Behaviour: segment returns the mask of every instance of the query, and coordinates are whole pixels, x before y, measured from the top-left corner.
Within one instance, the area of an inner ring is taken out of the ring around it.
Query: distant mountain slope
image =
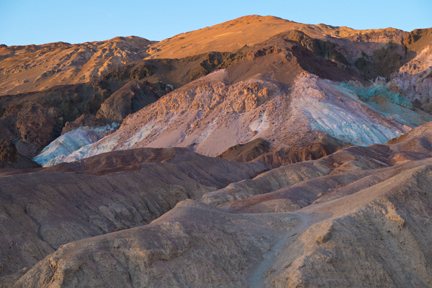
[[[246,45],[251,46],[262,42],[275,35],[285,32],[297,30],[303,32],[310,37],[325,40],[329,40],[340,45],[344,43],[344,54],[349,55],[349,61],[360,56],[361,51],[369,55],[376,49],[384,46],[390,42],[399,44],[404,36],[409,33],[392,28],[382,29],[358,30],[346,27],[335,27],[323,24],[314,25],[298,23],[271,16],[263,16],[254,15],[242,17],[213,26],[185,33],[180,34],[151,45],[148,51],[150,58],[180,58],[204,53],[212,51],[223,52],[230,52],[241,48]]]
[[[104,72],[112,68],[134,61],[142,59],[149,55],[146,51],[149,45],[156,43],[140,37],[131,36],[129,37],[117,37],[110,40],[95,42],[89,42],[78,44],[72,44],[60,42],[41,45],[11,46],[0,46],[0,96],[2,95],[45,90],[54,86],[89,82],[94,77],[98,77]]]
[[[8,47],[2,47],[0,53],[0,86],[4,86],[0,93],[13,94],[0,98],[0,139],[8,138],[17,146],[19,154],[32,157],[51,141],[58,137],[63,126],[74,127],[85,125],[83,121],[73,122],[83,116],[87,125],[103,125],[104,121],[94,120],[94,116],[111,121],[120,121],[127,115],[158,99],[163,94],[217,70],[231,67],[229,79],[232,84],[259,75],[290,86],[294,84],[295,76],[304,71],[335,81],[357,80],[361,82],[383,76],[387,79],[405,63],[417,55],[417,51],[427,43],[428,33],[418,31],[410,33],[394,29],[356,30],[345,27],[334,27],[322,24],[312,25],[297,23],[273,17],[247,16],[204,29],[190,32],[156,43],[163,54],[154,53],[154,48],[145,51],[153,42],[137,37],[119,37],[106,41],[72,45],[65,43]],[[291,59],[283,59],[287,43],[296,48],[292,52],[298,63],[291,63]],[[405,87],[408,80],[398,86],[408,93],[411,100],[419,96],[411,96],[412,86]],[[424,85],[425,96],[420,101],[424,109],[427,105],[428,85]],[[42,90],[38,92],[21,93],[30,90]],[[82,84],[62,85],[55,85],[78,82]],[[175,59],[163,59],[159,57],[170,57]],[[428,83],[428,77],[421,83]],[[192,45],[186,47],[184,41]],[[210,52],[215,50],[228,52]]]
[[[432,119],[430,115],[415,107],[403,96],[403,92],[380,80],[371,84],[363,80],[363,74],[354,66],[342,63],[347,60],[338,50],[339,46],[324,46],[327,42],[311,38],[298,31],[290,31],[273,37],[248,49],[241,49],[246,52],[241,61],[190,83],[166,95],[159,100],[125,119],[119,130],[98,142],[72,154],[64,161],[72,161],[108,151],[142,147],[187,147],[203,155],[216,156],[233,146],[262,138],[269,142],[275,155],[264,156],[267,162],[274,164],[289,163],[282,158],[299,159],[304,157],[291,157],[293,152],[289,147],[295,146],[302,151],[311,143],[331,144],[333,152],[336,146],[350,143],[364,146],[376,143],[384,143]]]

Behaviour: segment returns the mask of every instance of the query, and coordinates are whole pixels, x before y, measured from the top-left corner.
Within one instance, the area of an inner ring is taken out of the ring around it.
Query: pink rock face
[[[417,100],[419,104],[427,110],[430,111],[431,107],[430,100],[432,96],[432,45],[428,45],[419,52],[416,57],[400,68],[398,72],[393,76],[391,82],[397,85],[404,93],[410,101],[414,102]]]
[[[345,143],[351,143],[359,145],[369,145],[375,143],[383,143],[412,129],[391,117],[382,114],[358,99],[356,95],[346,89],[340,88],[337,82],[322,79],[309,73],[304,73],[296,79],[289,93],[272,81],[256,78],[227,85],[220,81],[229,74],[228,70],[221,70],[213,73],[167,95],[155,103],[128,117],[122,124],[120,129],[92,146],[89,151],[89,156],[93,153],[142,147],[189,147],[202,155],[217,156],[232,146],[262,138],[270,142],[273,148],[288,146],[305,146],[309,143],[319,142],[326,134]]]

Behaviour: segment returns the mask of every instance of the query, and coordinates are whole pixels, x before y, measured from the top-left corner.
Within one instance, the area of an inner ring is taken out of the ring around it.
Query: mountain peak
[[[236,50],[246,45],[251,46],[264,41],[275,35],[292,30],[298,30],[303,32],[310,37],[321,39],[341,38],[354,37],[358,35],[382,33],[392,33],[397,35],[389,37],[401,38],[406,32],[392,28],[382,29],[357,30],[347,27],[341,27],[322,24],[315,25],[299,23],[272,16],[248,15],[216,25],[193,31],[176,35],[155,44],[151,45],[147,52],[151,55],[147,58],[181,58],[206,53],[213,51],[220,52],[228,52]],[[385,40],[376,38],[375,41],[379,42]]]

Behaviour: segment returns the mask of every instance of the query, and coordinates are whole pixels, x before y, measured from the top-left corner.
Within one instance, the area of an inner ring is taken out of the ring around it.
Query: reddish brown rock
[[[21,118],[16,122],[16,127],[19,132],[21,137],[24,141],[32,143],[37,145],[42,148],[49,144],[49,143],[55,139],[55,130],[54,132],[55,125],[55,121],[51,118],[45,115],[39,115],[35,116],[29,116]]]
[[[241,162],[249,162],[254,160],[263,154],[266,154],[270,149],[270,143],[263,139],[259,138],[244,144],[239,144],[232,147],[216,157],[232,161]]]
[[[16,156],[17,152],[15,145],[8,139],[3,139],[0,143],[0,161],[7,162],[12,162],[16,160]]]
[[[97,127],[106,125],[110,123],[111,123],[111,121],[107,121],[103,119],[97,119],[95,115],[87,114],[82,114],[82,115],[75,120],[76,121],[67,122],[63,128],[62,133],[63,134],[81,127],[87,126],[88,127]]]
[[[156,101],[159,97],[157,90],[154,86],[147,82],[142,83],[132,80],[119,89],[101,104],[101,107],[98,111],[96,116],[97,118],[106,119],[118,122],[120,122],[128,115],[135,112]]]

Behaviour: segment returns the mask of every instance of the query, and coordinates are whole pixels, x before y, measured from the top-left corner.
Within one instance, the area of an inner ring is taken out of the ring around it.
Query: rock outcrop
[[[409,108],[405,108],[396,104],[384,116],[378,109],[363,101],[351,90],[335,82],[321,79],[308,73],[304,73],[291,80],[294,84],[289,91],[275,81],[261,78],[253,78],[233,84],[225,84],[229,76],[238,66],[234,65],[227,69],[218,71],[176,90],[124,120],[120,129],[94,144],[82,156],[86,157],[107,151],[143,147],[170,147],[174,146],[187,147],[203,155],[216,156],[233,146],[262,138],[270,143],[279,156],[292,159],[276,161],[280,164],[293,162],[297,159],[305,160],[314,158],[312,151],[319,147],[306,147],[312,143],[322,143],[322,155],[328,154],[339,146],[343,146],[349,143],[360,145],[369,145],[373,143],[384,143],[391,139],[409,131],[414,125],[400,118],[398,111],[403,110],[406,114],[413,113],[413,117],[419,124],[427,122],[429,116],[412,112]],[[297,147],[305,150],[297,157],[290,147]]]
[[[149,83],[140,83],[134,80],[132,80],[114,93],[101,104],[101,108],[97,111],[96,117],[99,118],[111,120],[116,122],[120,122],[128,115],[138,111],[144,107],[156,101],[159,97],[155,87]]]
[[[267,141],[260,138],[251,141],[244,144],[239,144],[229,148],[216,157],[232,161],[241,162],[253,162],[260,161],[265,163],[271,167],[276,168],[282,165],[291,164],[311,160],[315,160],[333,153],[343,146],[343,143],[334,139],[328,137],[319,142],[306,144],[303,146],[293,146],[285,148],[270,148],[270,143]]]
[[[104,135],[117,129],[119,125],[117,123],[113,123],[103,126],[93,127],[85,126],[77,128],[62,135],[56,139],[43,149],[33,160],[43,166],[52,166],[63,161],[72,154],[83,147],[87,146],[100,140]]]
[[[17,150],[15,146],[11,141],[7,139],[3,139],[0,143],[0,161],[5,162],[14,162],[16,159]]]
[[[412,31],[404,40],[410,61],[405,64],[396,72],[392,76],[391,82],[399,89],[403,92],[410,101],[430,113],[432,109],[431,103],[432,95],[432,47],[431,43],[432,37],[432,29],[421,29]]]

